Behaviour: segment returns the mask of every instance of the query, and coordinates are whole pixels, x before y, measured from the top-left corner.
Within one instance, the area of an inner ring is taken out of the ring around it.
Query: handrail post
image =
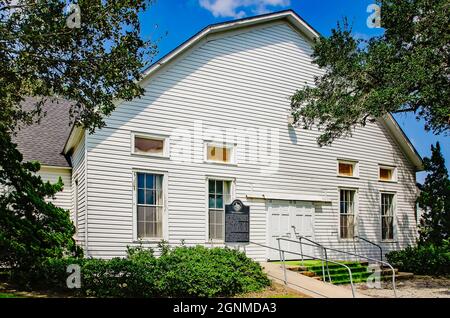
[[[322,259],[322,267],[323,281],[326,282],[325,270],[323,258],[324,256],[324,251],[322,247],[321,251]]]
[[[354,253],[357,254],[356,246],[355,239],[357,236],[353,236],[353,241],[354,249]]]
[[[304,266],[304,259],[302,246],[301,235],[299,238],[300,246],[300,250],[301,256],[302,266]]]
[[[328,263],[328,255],[327,250],[324,246],[323,248],[325,253],[326,267],[329,280],[329,282],[333,282],[332,281],[330,274]]]
[[[392,283],[394,295],[395,298],[397,298],[396,288],[395,279],[395,270],[391,264],[387,263],[390,268],[391,268],[392,272]]]
[[[355,288],[353,282],[352,275],[351,271],[349,267],[347,267],[348,271],[349,271],[349,275],[351,287],[353,298],[356,298],[355,292]]]
[[[282,262],[283,271],[284,275],[284,282],[286,286],[287,284],[287,276],[285,260],[285,256],[284,251],[281,250],[281,247],[280,238],[277,238],[278,244],[279,249],[280,259]]]

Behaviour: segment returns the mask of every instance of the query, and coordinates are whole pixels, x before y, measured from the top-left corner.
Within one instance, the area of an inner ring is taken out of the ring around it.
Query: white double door
[[[270,200],[267,205],[269,217],[269,246],[278,248],[279,247],[277,238],[285,238],[293,241],[280,240],[281,249],[288,251],[299,253],[303,252],[305,260],[314,255],[314,247],[306,245],[300,246],[297,235],[300,235],[309,239],[313,239],[314,230],[313,223],[314,205],[310,202],[280,200]],[[270,260],[279,260],[280,256],[279,252],[270,248],[269,257]],[[289,260],[301,259],[300,255],[285,253],[285,258]],[[303,242],[311,244],[304,239]]]

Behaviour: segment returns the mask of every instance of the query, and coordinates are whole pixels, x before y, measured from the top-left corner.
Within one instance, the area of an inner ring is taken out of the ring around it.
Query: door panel
[[[294,226],[297,233],[313,240],[313,205],[308,202],[282,201],[273,201],[268,203],[269,223],[269,246],[278,248],[278,237],[286,238],[297,241],[296,234],[293,227]],[[301,251],[299,243],[295,242],[280,241],[280,245],[282,249],[293,252],[300,253]],[[269,255],[269,259],[274,260],[279,260],[280,258],[279,252],[275,250],[270,250]],[[314,251],[312,247],[303,245],[302,248],[304,254],[313,256]],[[300,255],[289,253],[285,253],[285,259],[301,259]]]

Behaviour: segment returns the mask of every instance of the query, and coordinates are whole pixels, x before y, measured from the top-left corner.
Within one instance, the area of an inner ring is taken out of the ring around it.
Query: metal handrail
[[[354,256],[360,257],[379,263],[384,264],[390,267],[392,272],[392,288],[394,292],[394,297],[397,298],[397,290],[395,286],[395,270],[393,266],[387,262],[377,260],[377,259],[362,255],[356,254],[357,253],[352,253],[345,251],[337,249],[338,248],[327,247],[328,250],[346,254]],[[290,239],[282,238],[277,238],[277,240],[282,239],[286,241],[297,242],[295,241]],[[302,243],[300,244],[304,244],[306,243]]]
[[[332,261],[330,260],[331,263],[337,264],[346,267],[349,272],[350,281],[352,289],[353,296],[355,297],[355,293],[354,288],[352,275],[351,270],[348,266],[342,263],[336,261]],[[277,238],[279,247],[280,247],[280,242],[281,240],[293,242],[297,242],[295,241],[290,239],[282,238]],[[304,256],[309,257],[315,259],[325,261],[323,260],[325,259],[314,256],[303,254]],[[302,242],[301,243],[301,244],[310,245],[308,246],[313,246],[313,245]],[[289,253],[298,255],[298,253],[287,251]],[[315,243],[317,242],[312,242]]]
[[[346,254],[358,257],[366,258],[365,259],[374,261],[378,263],[384,264],[391,268],[392,274],[392,284],[393,288],[394,296],[397,297],[395,279],[395,270],[392,265],[387,262],[383,261],[379,261],[379,260],[362,255],[345,251],[333,248],[331,248],[327,247],[328,250]],[[296,242],[296,241],[288,239],[282,238],[285,240]],[[301,243],[304,244],[306,243]]]
[[[248,243],[253,244],[270,249],[277,250],[280,252],[281,259],[283,264],[284,276],[285,284],[287,284],[287,277],[285,261],[285,252],[292,254],[298,255],[302,256],[301,255],[300,253],[283,250],[279,247],[280,248],[276,248],[258,243],[249,241],[251,242]],[[344,267],[348,270],[349,274],[351,287],[353,298],[355,298],[356,297],[355,292],[355,288],[353,282],[352,274],[350,268],[346,265],[342,263],[330,260],[329,262],[335,264],[340,265]],[[309,257],[313,259],[323,260],[325,259],[314,256],[303,254],[304,256]],[[280,240],[286,240],[294,242],[298,242],[289,239],[281,238],[277,238],[279,246],[280,246]]]
[[[301,253],[303,253],[302,244],[302,239],[304,239],[312,243],[316,246],[321,248],[325,255],[326,271],[327,269],[328,278],[329,282],[332,282],[328,264],[328,256],[326,247],[317,242],[314,241],[297,233],[296,228],[295,226],[291,226],[294,232],[294,233],[299,240]],[[324,265],[322,260],[322,268],[323,278],[324,282],[326,280],[325,275],[325,270]],[[302,257],[302,265],[304,265],[303,255]],[[308,245],[310,244],[305,244]]]
[[[360,254],[354,253],[352,253],[334,248],[324,247],[325,248],[329,250],[354,256],[374,261],[378,263],[384,264],[391,268],[392,274],[392,284],[393,288],[394,296],[397,297],[395,279],[395,270],[392,265],[387,262],[380,260],[380,261],[376,259],[365,256]],[[285,240],[289,241],[296,242],[296,241],[288,239],[282,238]],[[309,239],[307,240],[309,240],[316,244],[320,244]],[[302,244],[310,245],[303,242],[299,243]]]
[[[380,250],[380,261],[383,261],[383,254],[382,247],[378,244],[375,243],[363,237],[361,237],[357,235],[356,234],[353,238],[353,240],[356,238],[360,239],[379,248]]]

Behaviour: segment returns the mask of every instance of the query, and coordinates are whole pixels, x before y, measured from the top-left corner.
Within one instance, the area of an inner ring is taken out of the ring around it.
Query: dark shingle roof
[[[21,129],[14,138],[19,150],[23,155],[25,161],[30,161],[35,160],[44,165],[64,167],[70,167],[70,165],[62,153],[63,148],[70,133],[71,129],[69,113],[71,102],[63,99],[58,99],[54,101],[47,100],[42,108],[43,113],[46,112],[46,116],[42,118],[39,124],[34,124],[30,126],[26,126]],[[35,108],[36,98],[27,97],[22,104],[23,110],[30,110]]]

